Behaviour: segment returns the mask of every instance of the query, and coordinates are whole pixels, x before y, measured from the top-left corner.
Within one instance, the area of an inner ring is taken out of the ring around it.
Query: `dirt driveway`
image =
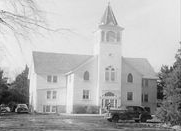
[[[11,115],[6,115],[0,116],[0,131],[45,131],[43,130],[50,131],[158,131],[165,131],[166,129],[151,128],[146,126],[142,128],[139,123],[127,122],[122,122],[115,124],[116,123],[111,123],[104,119],[103,117],[99,116],[77,116],[57,115],[53,115],[29,114],[9,114]],[[148,124],[150,123],[146,123],[144,124]],[[152,122],[151,125],[153,124]]]

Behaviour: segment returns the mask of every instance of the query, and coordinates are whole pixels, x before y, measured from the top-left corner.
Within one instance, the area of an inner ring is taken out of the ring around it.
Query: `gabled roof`
[[[108,5],[101,20],[101,23],[99,24],[104,25],[118,25],[117,21],[115,17],[111,7],[109,3]]]
[[[156,74],[154,70],[150,64],[147,59],[143,58],[123,58],[123,62],[126,62],[128,64],[142,75],[143,75],[143,78],[148,78],[155,79],[159,78],[156,76]]]
[[[68,72],[71,71],[87,61],[88,60],[94,56],[89,55],[85,55],[69,54],[54,53],[40,52],[33,52],[33,57],[35,72],[38,74],[45,74],[50,73],[48,74],[55,73],[59,73],[63,74]]]

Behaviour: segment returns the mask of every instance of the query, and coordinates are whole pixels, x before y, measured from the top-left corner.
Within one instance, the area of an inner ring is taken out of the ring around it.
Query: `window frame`
[[[47,99],[51,99],[51,91],[47,90],[49,91],[46,91],[46,97]]]
[[[110,81],[109,77],[110,75],[109,68],[105,68],[105,81],[108,81],[106,82]]]
[[[133,101],[133,92],[127,92],[127,101]],[[131,98],[131,99],[130,100],[130,98]]]
[[[117,80],[117,75],[116,71],[117,73],[116,68],[109,66],[110,67],[106,67],[105,70],[105,81],[108,82],[116,82]]]
[[[148,93],[145,93],[144,96],[144,102],[149,102],[149,98]]]
[[[52,91],[52,99],[56,99],[57,97],[57,91]]]
[[[46,79],[47,83],[58,83],[58,76],[56,75],[47,75],[47,81]]]
[[[89,71],[85,71],[83,77],[84,81],[89,81],[90,79],[90,75]]]
[[[50,105],[46,105],[45,107],[45,111],[46,113],[50,113],[51,111],[51,106]],[[46,110],[49,109],[49,111]]]
[[[55,75],[54,74],[52,82],[55,83],[59,82],[58,81],[58,77],[59,76]]]
[[[146,78],[142,79],[142,87],[149,87],[149,79],[144,79]]]
[[[119,42],[121,41],[121,34],[118,30],[117,35],[116,41]]]
[[[90,90],[83,90],[83,92],[82,99],[85,100],[90,100]]]
[[[116,72],[114,68],[111,68],[110,74],[111,76],[110,75],[110,79],[112,82],[116,81]]]
[[[51,111],[52,113],[56,113],[57,109],[57,106],[53,105],[51,107]],[[54,110],[53,111],[53,109],[54,109]]]
[[[107,32],[106,33],[106,42],[114,42],[118,39],[115,37],[117,37],[115,32],[113,31],[109,31]]]
[[[132,73],[129,73],[127,76],[127,83],[133,83],[133,77]]]
[[[50,83],[52,82],[52,75],[47,75],[47,82]]]
[[[105,40],[105,31],[101,31],[101,42],[104,42]]]

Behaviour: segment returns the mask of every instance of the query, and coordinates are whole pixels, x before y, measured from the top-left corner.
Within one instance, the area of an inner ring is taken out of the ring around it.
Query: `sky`
[[[21,41],[22,51],[18,46],[16,40],[10,35],[11,39],[5,38],[1,39],[0,43],[7,43],[4,45],[0,45],[0,65],[14,69],[22,67],[26,62],[30,66],[32,61],[31,56],[31,51],[34,50],[39,51],[63,53],[80,54],[93,54],[93,50],[95,43],[94,39],[95,37],[95,33],[98,29],[99,23],[109,1],[115,16],[119,25],[124,28],[122,39],[122,54],[124,57],[143,58],[147,58],[157,73],[159,71],[162,65],[172,65],[175,60],[175,54],[180,47],[179,42],[181,39],[181,33],[180,35],[181,28],[180,24],[181,10],[180,8],[181,4],[181,0],[108,0],[41,0],[37,0],[38,5],[43,12],[42,15],[46,19],[47,27],[54,29],[61,29],[59,32],[53,32],[43,31],[41,35],[35,34],[30,41]],[[5,45],[11,54],[8,55],[1,52]],[[3,59],[5,55],[9,59]],[[64,30],[63,29],[71,29],[69,30]]]

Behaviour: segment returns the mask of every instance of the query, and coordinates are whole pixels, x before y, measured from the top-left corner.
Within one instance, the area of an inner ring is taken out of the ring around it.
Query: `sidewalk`
[[[59,115],[70,116],[81,116],[94,117],[104,117],[106,115],[104,114],[73,114],[63,113],[59,113]]]

